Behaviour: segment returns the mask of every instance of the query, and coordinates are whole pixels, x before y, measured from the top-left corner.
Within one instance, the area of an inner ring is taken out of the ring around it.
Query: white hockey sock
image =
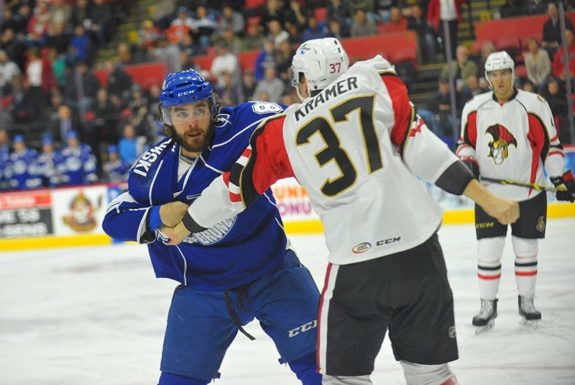
[[[332,376],[323,374],[322,379],[322,385],[372,385],[369,375],[359,376]]]
[[[527,239],[515,237],[512,237],[512,241],[515,255],[516,255],[515,264],[515,273],[518,291],[519,295],[527,297],[533,297],[535,293],[536,280],[538,271],[537,261],[538,245],[538,241],[535,239]]]
[[[478,249],[478,277],[480,297],[482,299],[492,300],[496,298],[499,286],[501,274],[501,259],[505,242],[505,237],[494,237],[492,238],[486,238],[478,240],[477,251]]]

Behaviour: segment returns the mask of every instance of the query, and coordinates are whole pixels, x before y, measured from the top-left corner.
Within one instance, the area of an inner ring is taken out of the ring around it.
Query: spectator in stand
[[[286,87],[290,87],[291,77],[291,69],[292,59],[295,52],[287,39],[278,44],[280,45],[275,52],[276,72],[278,76],[284,83]]]
[[[8,189],[23,190],[37,188],[41,186],[41,180],[36,173],[36,164],[37,152],[33,149],[29,149],[26,145],[24,135],[16,135],[13,139],[13,146],[14,150],[9,156],[8,161],[5,167],[4,174],[7,183]]]
[[[274,39],[274,48],[278,47],[280,42],[284,40],[288,39],[289,35],[287,31],[284,30],[283,26],[278,19],[273,19],[268,22],[268,32],[267,39]]]
[[[107,148],[107,159],[103,166],[103,176],[105,181],[109,183],[118,183],[127,182],[128,172],[130,165],[122,161],[119,156],[118,149],[116,145],[109,145]]]
[[[24,69],[26,60],[25,56],[27,47],[26,47],[25,43],[16,38],[14,31],[10,28],[6,28],[2,34],[0,42],[0,49],[4,50],[10,59],[16,63],[20,69]]]
[[[218,42],[225,42],[229,48],[230,52],[236,55],[240,52],[241,40],[231,28],[227,28],[229,29],[224,30],[218,38]]]
[[[247,51],[259,49],[264,45],[265,37],[262,32],[262,27],[258,24],[251,23],[247,25],[246,32],[244,39],[242,39],[240,46],[240,51]]]
[[[575,35],[573,30],[566,29],[565,34],[565,38],[567,46],[567,52],[569,71],[571,83],[575,85]],[[562,46],[556,51],[553,59],[552,70],[554,76],[563,82],[566,80],[566,72],[567,66],[564,58],[565,52]]]
[[[275,43],[273,39],[268,38],[264,42],[262,51],[257,55],[255,63],[254,74],[256,81],[262,80],[264,78],[265,70],[266,68],[271,66],[275,67],[277,63],[275,57]]]
[[[466,102],[470,100],[474,97],[484,92],[484,91],[480,86],[478,76],[471,74],[465,80],[465,84],[463,88],[462,93],[463,102]]]
[[[107,92],[112,102],[119,108],[126,106],[124,100],[126,100],[133,82],[131,77],[128,73],[124,71],[122,63],[118,61],[107,60],[105,66],[107,73]]]
[[[148,101],[143,92],[142,88],[138,83],[134,83],[130,90],[130,99],[128,103],[128,107],[130,112],[130,122],[134,127],[135,131],[140,134],[145,132],[146,118],[149,111],[148,108]]]
[[[283,25],[285,21],[285,16],[283,10],[283,3],[279,0],[267,0],[263,10],[260,15],[260,23],[264,30],[264,34],[269,34],[268,25],[271,20],[275,20],[279,21],[280,25]]]
[[[108,94],[108,91],[104,88],[100,88],[97,93],[96,99],[90,109],[86,120],[89,120],[88,125],[89,131],[93,133],[94,139],[94,143],[97,145],[106,145],[118,142],[119,138],[118,133],[118,119],[120,111],[118,107],[111,99]],[[96,151],[96,156],[98,159],[98,164],[101,164],[101,159],[99,155],[99,151]],[[94,148],[98,147],[92,146]]]
[[[539,43],[535,37],[529,37],[527,44],[528,51],[524,52],[523,55],[524,60],[527,71],[527,78],[533,83],[536,88],[535,94],[543,84],[551,73],[551,63],[547,51],[539,47]]]
[[[182,6],[178,8],[176,17],[170,24],[169,28],[165,32],[169,39],[171,43],[177,44],[181,41],[184,35],[191,33],[192,29],[194,26],[194,21],[190,15],[188,9]]]
[[[348,0],[330,0],[327,6],[327,19],[331,21],[331,20],[335,20],[339,22],[341,28],[342,34],[347,37],[350,33],[349,29],[351,24],[351,15],[347,1]]]
[[[0,32],[4,32],[5,29],[9,28],[16,31],[18,30],[19,24],[15,17],[11,8],[4,8],[2,12],[3,16],[0,20]]]
[[[254,76],[253,70],[249,69],[245,69],[242,75],[242,88],[243,102],[253,100],[253,96],[257,85],[257,82]]]
[[[283,94],[285,87],[284,82],[278,78],[276,71],[274,66],[265,69],[265,73],[264,78],[257,83],[256,88],[254,92],[254,98],[257,100],[264,100],[272,102],[279,103]],[[267,95],[267,98],[264,98],[263,95]],[[261,95],[262,99],[259,99]]]
[[[83,25],[80,24],[74,27],[74,34],[71,40],[70,46],[68,48],[67,56],[67,60],[70,66],[73,66],[76,62],[80,61],[89,62],[91,59],[92,44],[90,38]]]
[[[439,79],[447,81],[449,80],[449,71],[451,70],[454,75],[454,85],[458,92],[462,91],[465,84],[465,80],[471,75],[478,75],[478,68],[475,62],[469,59],[469,49],[464,45],[457,46],[456,55],[456,60],[452,61],[450,66],[446,64],[443,68]]]
[[[451,112],[451,103],[449,81],[440,79],[439,82],[438,89],[434,96],[431,109],[437,116],[437,129],[436,134],[453,149],[455,145],[453,138],[453,130],[458,127],[458,123],[457,119],[461,114],[465,101],[460,91],[456,91],[456,116],[455,121]]]
[[[324,23],[318,23],[317,19],[313,16],[309,16],[307,19],[307,23],[304,30],[301,34],[300,39],[303,42],[310,40],[317,39],[325,38],[331,36]],[[276,49],[279,45],[277,39],[276,41]]]
[[[423,16],[423,12],[420,5],[416,4],[411,6],[411,15],[408,19],[407,28],[416,32],[418,40],[418,45],[421,50],[421,63],[428,64],[435,63],[436,51],[436,40],[435,35],[431,27]]]
[[[328,33],[329,37],[333,37],[339,40],[343,38],[348,37],[348,35],[343,35],[344,31],[343,33],[342,27],[339,21],[334,19],[328,21]]]
[[[569,143],[570,141],[568,126],[567,113],[568,106],[565,92],[563,92],[559,83],[556,79],[552,78],[547,83],[545,88],[541,93],[549,105],[553,115],[555,126],[556,126],[561,143]]]
[[[44,42],[44,46],[48,48],[54,48],[58,54],[66,54],[71,41],[72,35],[67,32],[68,25],[63,23],[54,23],[49,26],[47,35],[45,37]]]
[[[201,5],[196,8],[196,16],[193,21],[191,32],[195,40],[199,42],[200,46],[206,49],[211,46],[211,37],[215,30],[217,25],[215,21],[215,17],[208,13],[207,7]]]
[[[242,97],[241,92],[241,85],[235,81],[233,75],[224,71],[221,75],[223,79],[223,86],[215,86],[214,90],[218,96],[221,101],[222,105],[235,105],[241,102]]]
[[[91,6],[89,0],[76,0],[71,12],[71,21],[73,26],[79,25],[90,24]]]
[[[237,56],[230,52],[229,47],[227,42],[221,41],[223,42],[219,42],[216,48],[216,56],[212,62],[210,69],[210,72],[213,77],[215,77],[217,85],[220,87],[224,87],[225,80],[222,74],[227,73],[232,75],[234,79],[237,79],[238,73],[239,64]]]
[[[550,2],[547,7],[547,13],[549,17],[544,24],[543,28],[541,46],[548,51],[550,57],[553,57],[555,53],[561,44],[561,32],[558,8],[556,2]],[[569,18],[565,18],[565,28],[568,29],[573,30],[573,24]]]
[[[388,23],[390,19],[391,8],[398,5],[398,0],[374,0],[374,11],[376,15],[376,19],[378,23]]]
[[[74,131],[78,126],[77,120],[73,115],[72,109],[66,104],[61,104],[57,111],[57,115],[53,118],[49,124],[49,131],[45,134],[49,134],[53,138],[57,145],[63,145],[67,136],[70,131]]]
[[[125,65],[127,65],[135,63],[135,61],[132,54],[132,50],[131,46],[127,43],[123,42],[119,42],[116,49],[117,51],[117,60],[121,63]]]
[[[33,14],[28,23],[27,30],[27,44],[35,46],[41,46],[44,37],[47,33],[50,22],[50,18],[49,3],[46,1],[39,1],[36,5]]]
[[[155,25],[162,31],[168,28],[173,18],[173,14],[175,13],[177,4],[175,0],[156,0],[150,9],[150,15]]]
[[[94,102],[97,92],[100,87],[100,82],[86,62],[78,61],[74,69],[73,80],[68,83],[64,91],[64,94],[66,102],[77,109],[79,114],[83,118],[84,114],[88,111],[90,107]]]
[[[74,186],[95,183],[98,179],[97,175],[96,160],[89,146],[80,142],[77,131],[68,131],[66,135],[66,146],[62,149],[60,153],[62,157],[61,161],[58,165],[58,172],[60,179],[62,185]]]
[[[357,9],[354,14],[353,20],[351,26],[351,37],[358,37],[362,36],[375,35],[377,32],[377,28],[375,22],[367,17],[365,10],[361,9]]]
[[[121,160],[131,165],[135,161],[136,161],[144,149],[143,146],[146,140],[136,135],[136,131],[134,125],[128,124],[124,126],[123,132],[123,136],[118,143],[118,149]]]
[[[301,2],[298,0],[288,0],[288,8],[285,12],[285,18],[284,25],[287,23],[291,23],[301,28],[306,24],[306,16],[310,16],[312,7],[310,4],[309,0],[305,2],[306,10],[301,10]]]
[[[171,43],[167,36],[163,35],[159,38],[156,48],[152,49],[152,56],[155,60],[162,61],[166,64],[167,72],[176,72],[180,70],[180,51],[178,45]]]
[[[0,50],[0,92],[2,96],[9,95],[11,91],[12,87],[12,79],[16,77],[20,77],[21,73],[20,69],[17,64],[10,59],[4,50]]]
[[[43,135],[42,140],[42,151],[38,156],[36,162],[36,174],[41,178],[41,186],[46,187],[54,187],[60,185],[60,177],[58,173],[58,168],[63,159],[60,153],[55,150],[53,138],[49,135]]]
[[[71,16],[72,10],[69,4],[64,0],[51,0],[50,15],[50,24],[54,25],[55,24],[68,25],[71,20]]]
[[[110,4],[105,0],[93,0],[90,12],[90,21],[87,26],[87,28],[94,41],[95,45],[99,47],[110,40],[112,34],[115,29]]]
[[[394,6],[390,8],[390,16],[389,21],[384,24],[382,31],[385,33],[389,32],[393,32],[404,31],[408,29],[408,22],[407,18],[403,16],[399,7]]]
[[[154,25],[153,20],[147,19],[142,22],[141,28],[138,31],[137,52],[139,57],[144,61],[148,61],[148,51],[155,47],[158,40],[161,34],[160,30]],[[186,34],[185,36],[190,36]]]
[[[467,0],[430,0],[427,13],[427,19],[441,38],[445,47],[445,33],[449,34],[451,46],[451,54],[452,58],[455,57],[456,51],[456,47],[458,46],[457,33],[457,29],[458,21],[462,20],[461,5],[467,2]],[[448,31],[444,31],[443,21],[447,21],[448,25]]]
[[[528,14],[528,6],[529,0],[508,0],[499,8],[500,15],[502,18],[522,16]]]
[[[231,3],[226,2],[222,8],[222,13],[217,23],[217,28],[216,30],[219,35],[229,28],[231,28],[234,33],[238,35],[243,35],[245,27],[245,19],[242,13],[237,11],[233,9]]]
[[[355,15],[358,10],[360,10],[364,11],[366,15],[373,15],[374,11],[374,7],[375,5],[373,0],[348,0],[350,15]]]
[[[35,48],[28,49],[29,60],[23,77],[24,85],[29,101],[30,115],[31,121],[41,121],[44,117],[44,108],[46,105],[46,100],[51,90],[56,89],[56,83],[52,68],[51,62],[46,58],[42,58],[39,51]]]

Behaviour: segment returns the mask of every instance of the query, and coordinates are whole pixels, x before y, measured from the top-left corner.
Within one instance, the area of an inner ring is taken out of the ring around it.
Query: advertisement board
[[[53,223],[51,213],[51,195],[49,191],[43,190],[44,191],[15,192],[0,194],[0,238],[36,237],[48,235],[53,233]]]

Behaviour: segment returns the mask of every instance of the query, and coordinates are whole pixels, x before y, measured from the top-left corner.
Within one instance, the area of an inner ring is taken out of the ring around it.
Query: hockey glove
[[[162,243],[167,245],[171,240],[169,236],[162,231],[160,226],[160,228],[156,229],[155,231],[155,235],[156,239]]]
[[[478,162],[477,161],[474,157],[470,156],[462,156],[460,159],[470,170],[473,174],[476,179],[478,179],[480,174]]]
[[[556,194],[556,199],[560,201],[566,201],[575,202],[575,178],[573,172],[570,170],[565,172],[562,176],[555,177],[551,177],[550,179],[557,189]]]

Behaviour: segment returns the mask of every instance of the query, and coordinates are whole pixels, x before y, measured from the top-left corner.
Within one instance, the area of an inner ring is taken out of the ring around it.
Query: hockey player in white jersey
[[[318,317],[318,368],[323,375],[323,384],[371,384],[370,375],[385,335],[388,329],[396,360],[401,362],[407,383],[411,385],[457,385],[457,380],[447,363],[458,358],[453,311],[453,297],[447,278],[445,263],[436,233],[441,223],[442,211],[417,178],[422,177],[455,194],[465,193],[503,223],[513,223],[519,215],[517,203],[490,194],[474,179],[471,173],[427,127],[415,113],[404,85],[389,62],[379,56],[367,61],[357,63],[348,69],[348,57],[337,38],[308,40],[298,48],[292,62],[295,86],[304,103],[291,106],[286,112],[273,117],[256,129],[246,150],[230,171],[214,181],[190,207],[182,222],[172,229],[166,229],[173,245],[180,242],[183,237],[244,209],[278,179],[293,176],[305,187],[324,226],[329,259]]]
[[[557,200],[575,200],[575,183],[572,171],[565,171],[564,152],[558,138],[551,111],[546,101],[539,95],[514,88],[514,61],[504,50],[489,55],[485,64],[485,76],[493,90],[477,96],[465,105],[462,117],[461,139],[456,153],[477,175],[488,179],[517,181],[529,185],[546,185],[545,170],[557,188]],[[538,240],[545,237],[547,200],[545,191],[508,184],[486,183],[486,188],[498,196],[506,197],[520,202],[521,218],[512,225],[512,244],[515,257],[515,273],[518,292],[519,313],[525,321],[541,320],[541,314],[534,306],[534,299],[538,260]],[[507,226],[500,223],[477,205],[475,214],[478,262],[478,274],[481,304],[481,311],[472,319],[472,324],[477,327],[479,332],[492,327],[494,319],[497,315],[497,295],[501,273],[501,262],[505,241]]]

